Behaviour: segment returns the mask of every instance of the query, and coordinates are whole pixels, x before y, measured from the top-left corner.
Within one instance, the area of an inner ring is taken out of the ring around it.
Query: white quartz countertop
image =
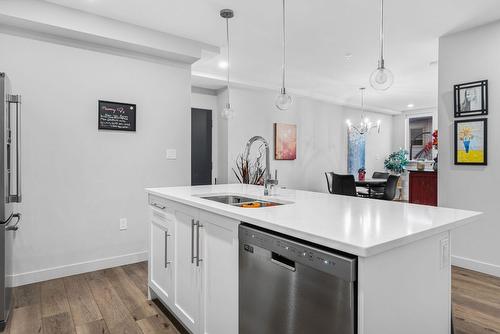
[[[445,208],[335,195],[313,192],[284,189],[278,189],[277,195],[263,197],[263,187],[238,184],[225,185],[197,186],[158,188],[146,188],[146,192],[174,201],[282,233],[359,256],[364,257],[371,256],[463,225],[477,219],[482,213],[455,209]],[[218,194],[233,194],[273,201],[284,201],[293,203],[279,206],[260,208],[240,208],[201,198],[200,195],[215,195]]]

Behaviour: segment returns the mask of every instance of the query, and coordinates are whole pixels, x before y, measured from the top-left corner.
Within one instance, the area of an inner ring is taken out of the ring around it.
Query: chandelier
[[[350,132],[354,131],[362,135],[366,134],[370,132],[370,130],[375,128],[377,129],[377,133],[380,133],[381,121],[379,120],[376,122],[371,122],[369,118],[365,116],[364,105],[364,93],[365,89],[363,86],[361,89],[360,87],[361,101],[361,119],[359,124],[357,125],[352,124],[352,122],[348,119],[346,122],[348,126],[348,128]]]

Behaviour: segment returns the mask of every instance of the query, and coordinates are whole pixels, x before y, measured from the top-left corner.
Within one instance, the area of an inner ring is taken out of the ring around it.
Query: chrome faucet
[[[275,172],[275,179],[271,179],[270,166],[270,150],[268,142],[263,137],[259,136],[255,136],[250,138],[246,145],[245,155],[245,159],[247,162],[250,153],[250,149],[253,143],[257,141],[261,141],[265,146],[266,162],[266,166],[264,178],[264,195],[267,196],[269,195],[269,189],[273,186],[278,185],[277,170]]]

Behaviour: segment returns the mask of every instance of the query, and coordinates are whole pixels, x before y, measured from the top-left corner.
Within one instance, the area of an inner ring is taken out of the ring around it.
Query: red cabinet
[[[428,205],[437,206],[438,198],[437,188],[438,188],[437,176],[437,172],[433,171],[409,171],[409,202],[411,203]]]

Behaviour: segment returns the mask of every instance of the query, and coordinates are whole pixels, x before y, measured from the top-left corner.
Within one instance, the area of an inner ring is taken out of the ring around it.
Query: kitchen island
[[[311,192],[280,189],[275,196],[263,196],[263,187],[236,184],[192,187],[147,188],[149,205],[151,209],[149,275],[149,286],[152,297],[158,297],[181,322],[194,333],[238,334],[238,226],[243,223],[353,256],[357,258],[356,303],[356,333],[364,334],[415,333],[450,333],[451,293],[450,236],[451,230],[473,221],[479,217],[480,213],[468,211],[350,197]],[[249,209],[202,198],[221,195],[236,195],[274,202],[281,205]]]

